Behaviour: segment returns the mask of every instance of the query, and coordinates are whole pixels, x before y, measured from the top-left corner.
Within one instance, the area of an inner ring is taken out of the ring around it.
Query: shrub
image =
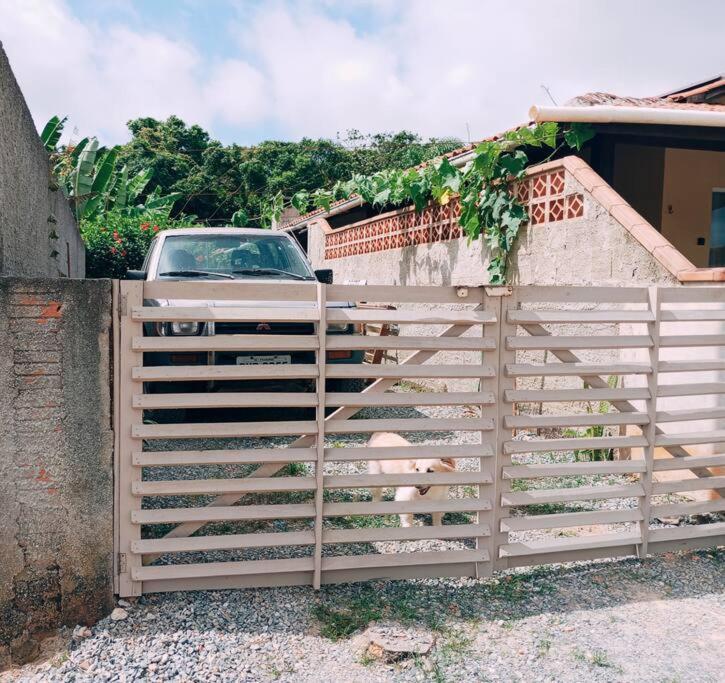
[[[129,269],[137,269],[141,268],[151,241],[160,230],[187,227],[193,223],[193,218],[175,219],[165,217],[161,212],[148,212],[136,217],[130,217],[117,211],[110,211],[95,218],[81,221],[81,232],[86,248],[86,276],[90,278],[123,278]]]

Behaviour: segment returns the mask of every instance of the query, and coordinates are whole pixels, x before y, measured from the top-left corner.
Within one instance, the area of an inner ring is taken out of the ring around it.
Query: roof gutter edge
[[[578,123],[621,123],[667,125],[721,127],[725,127],[725,112],[677,110],[664,108],[646,107],[637,107],[602,105],[582,106],[566,106],[558,107],[533,105],[529,111],[530,118],[537,123],[547,122]]]

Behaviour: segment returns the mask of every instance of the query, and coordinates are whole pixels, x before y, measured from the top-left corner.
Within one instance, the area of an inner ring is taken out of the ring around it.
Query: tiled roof
[[[679,101],[680,95],[672,96],[671,98],[651,97],[640,98],[619,96],[607,93],[594,92],[578,96],[566,103],[570,106],[594,106],[598,105],[655,108],[678,110],[707,111],[725,112],[725,105],[683,102]]]

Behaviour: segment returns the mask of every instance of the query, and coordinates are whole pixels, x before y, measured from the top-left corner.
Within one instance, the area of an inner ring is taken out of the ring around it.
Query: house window
[[[713,190],[712,195],[711,228],[710,238],[709,267],[721,267],[725,266],[725,188],[718,188]]]

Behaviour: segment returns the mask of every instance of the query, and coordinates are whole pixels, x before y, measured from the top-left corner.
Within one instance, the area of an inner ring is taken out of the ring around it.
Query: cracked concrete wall
[[[37,651],[39,640],[58,626],[94,622],[112,607],[113,498],[110,366],[111,284],[110,280],[81,280],[0,278],[0,517],[0,667],[31,659]]]
[[[0,276],[49,277],[83,277],[85,273],[85,250],[72,212],[65,196],[52,179],[48,155],[40,140],[28,108],[0,43],[0,169]]]

